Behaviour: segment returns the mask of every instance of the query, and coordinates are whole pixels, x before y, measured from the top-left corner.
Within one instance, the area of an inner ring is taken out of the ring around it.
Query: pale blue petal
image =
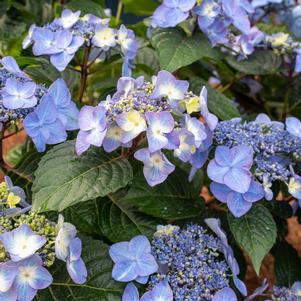
[[[126,287],[123,294],[122,299],[122,301],[139,301],[139,294],[138,290],[134,284],[133,283],[129,283]]]
[[[234,216],[238,218],[242,216],[250,210],[252,206],[252,203],[250,203],[244,200],[241,194],[233,192],[229,194],[227,202],[227,205],[229,209]]]
[[[213,158],[208,165],[207,170],[207,171],[209,178],[214,181],[221,184],[224,184],[224,179],[225,175],[229,172],[230,168],[231,167],[225,166],[224,167],[217,164],[217,163]]]
[[[129,251],[134,257],[138,258],[142,256],[147,253],[151,254],[151,246],[149,241],[147,237],[143,235],[138,235],[131,239],[131,240],[129,243]]]
[[[234,292],[231,288],[227,287],[217,292],[214,296],[212,300],[213,301],[237,301],[237,298]]]
[[[224,203],[228,202],[227,201],[227,199],[230,193],[233,192],[230,188],[223,184],[215,183],[217,182],[212,182],[210,185],[210,189],[214,196],[220,201]]]
[[[247,201],[250,202],[254,202],[258,201],[264,197],[265,193],[262,185],[259,183],[253,180],[252,179],[249,190],[247,192],[243,194],[243,198]]]
[[[294,136],[301,138],[301,124],[300,120],[294,117],[288,117],[285,122],[286,126],[286,130],[291,134]]]
[[[243,281],[241,281],[238,277],[234,276],[236,277],[233,277],[233,280],[236,287],[240,292],[243,296],[247,296],[247,290],[246,286]]]
[[[109,254],[114,263],[121,261],[123,261],[130,260],[134,258],[132,253],[131,255],[129,252],[129,242],[120,242],[112,245],[109,250]]]
[[[136,263],[135,262],[135,261],[128,260],[126,261],[119,261],[114,265],[112,273],[112,276],[114,280],[122,282],[129,282],[135,280],[137,277],[138,276],[135,270]]]
[[[155,273],[158,269],[158,265],[153,255],[149,254],[143,254],[143,257],[136,261],[135,271],[137,274],[138,275],[143,277],[148,276]]]
[[[67,269],[70,276],[74,283],[79,284],[84,284],[87,280],[88,273],[84,262],[81,257],[78,260],[70,262],[71,261],[67,260]]]
[[[222,166],[231,166],[232,160],[233,162],[233,158],[231,155],[230,149],[226,146],[219,146],[216,148],[215,155],[215,159],[216,163]]]
[[[232,148],[231,147],[230,153],[231,151],[231,157],[233,158],[232,165],[232,166],[250,169],[253,163],[253,152],[252,148],[248,146],[240,145],[241,146],[236,146]]]
[[[224,180],[224,184],[226,185],[233,190],[240,193],[244,193],[248,191],[250,187],[251,182],[251,178],[252,176],[250,172],[244,169],[236,168],[231,168],[225,175],[223,179]],[[216,181],[215,179],[212,180]]]

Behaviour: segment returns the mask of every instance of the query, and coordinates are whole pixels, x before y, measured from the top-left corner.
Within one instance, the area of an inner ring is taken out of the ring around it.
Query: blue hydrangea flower
[[[139,294],[138,290],[134,284],[133,283],[129,283],[126,287],[123,294],[122,299],[122,301],[139,301]]]
[[[15,263],[9,262],[3,262],[5,263],[0,263],[0,300],[11,300],[9,299],[4,299],[5,296],[10,290],[11,289],[15,279],[18,272],[18,269]]]
[[[224,14],[230,19],[232,24],[243,33],[248,33],[250,30],[250,21],[247,14],[245,10],[241,5],[241,4],[240,0],[222,0],[223,10]]]
[[[208,37],[212,44],[212,46],[216,46],[218,44],[227,44],[228,42],[228,37],[230,33],[229,29],[228,28],[224,22],[219,19],[215,19],[215,20],[210,26],[206,26],[206,28],[202,22],[201,18],[198,18],[198,24],[201,29],[206,35]]]
[[[59,215],[59,217],[57,225],[57,231],[58,233],[56,237],[55,244],[55,253],[57,258],[61,260],[66,261],[69,254],[69,249],[71,242],[75,239],[77,232],[77,231],[74,225],[70,224],[71,223],[64,222],[64,219],[62,215]]]
[[[5,69],[13,74],[15,74],[22,77],[28,77],[25,73],[21,71],[16,61],[13,57],[9,56],[5,56],[7,57],[3,57],[0,61],[3,66]]]
[[[262,185],[257,182],[252,180],[248,191],[244,193],[235,192],[227,186],[223,184],[212,182],[210,186],[210,189],[214,196],[220,201],[227,204],[229,209],[234,216],[238,218],[242,216],[246,213],[251,209],[253,203],[258,201],[262,199],[265,195]]]
[[[54,54],[58,52],[57,45],[58,41],[57,37],[59,33],[60,32],[54,32],[51,30],[47,28],[42,28],[36,27],[33,31],[32,35],[33,45],[33,54],[36,56],[45,55],[50,55]]]
[[[52,102],[55,106],[58,114],[58,118],[65,128],[65,129],[69,131],[73,130],[78,129],[78,118],[79,112],[77,108],[75,103],[71,99],[71,95],[67,85],[64,79],[60,78],[53,82],[49,88],[47,92],[43,97],[41,101],[45,101]]]
[[[216,293],[213,298],[212,301],[237,301],[237,298],[234,291],[231,288],[227,287],[226,287]]]
[[[215,153],[215,158],[211,160],[208,166],[207,171],[209,178],[218,183],[223,184],[227,186],[232,190],[236,192],[243,193],[248,191],[251,183],[252,175],[250,171],[253,161],[253,152],[251,148],[247,146],[241,145],[240,146],[236,146],[231,149],[225,146],[217,146]]]
[[[116,30],[107,26],[105,26],[100,24],[96,26],[95,30],[95,34],[92,40],[93,45],[94,45],[101,48],[105,51],[109,50],[111,48],[116,46]]]
[[[62,13],[61,17],[55,20],[55,23],[61,26],[66,29],[68,29],[72,27],[79,19],[81,12],[81,11],[72,12],[72,11],[68,9],[64,9]]]
[[[167,139],[166,134],[170,133],[173,130],[174,126],[174,120],[170,112],[165,111],[162,112],[148,112],[145,114],[148,125],[147,133],[147,137],[149,146],[149,149],[151,153],[155,152],[167,146],[168,142],[168,137]]]
[[[146,180],[150,186],[154,186],[159,184],[165,181],[170,173],[171,173],[175,170],[175,166],[170,162],[168,160],[164,154],[160,151],[151,153],[148,149],[144,148],[135,152],[134,157],[138,160],[144,162],[143,172]]]
[[[238,277],[240,270],[237,260],[235,259],[233,250],[229,244],[228,241],[226,234],[222,228],[220,219],[212,218],[208,218],[204,220],[206,221],[205,222],[210,229],[219,237],[223,246],[222,251],[227,262],[231,270],[234,284],[243,296],[247,296],[247,290],[246,286]]]
[[[122,113],[117,116],[116,121],[117,125],[124,131],[124,133],[121,139],[122,143],[127,143],[137,137],[140,133],[144,132],[147,128],[146,122],[142,114],[135,110],[130,110],[132,111]]]
[[[67,260],[67,269],[70,276],[74,283],[78,284],[82,284],[86,282],[87,278],[87,270],[84,262],[81,257],[82,249],[82,244],[80,238],[76,238],[71,241],[71,242],[69,246],[69,254]]]
[[[144,294],[140,300],[141,301],[162,301],[160,300],[169,301],[173,301],[173,293],[171,288],[166,280],[163,280],[157,284],[149,291]]]
[[[184,98],[184,93],[187,92],[189,85],[190,84],[186,81],[181,80],[177,80],[172,74],[166,71],[160,71],[158,74],[153,92],[152,93],[151,97],[156,98],[162,97],[164,96],[168,98],[171,103],[173,103],[180,100]]]
[[[33,255],[38,250],[46,243],[46,239],[43,237],[36,234],[31,229],[27,224],[23,224],[16,229],[12,231],[4,233],[0,235],[0,240],[3,245],[5,249],[9,254],[12,261],[17,262],[21,261]]]
[[[184,119],[185,127],[189,133],[190,132],[193,135],[194,139],[194,144],[196,148],[199,148],[204,140],[208,137],[207,136],[206,130],[204,124],[199,121],[198,119],[187,114],[185,114]]]
[[[138,43],[136,39],[135,40],[135,35],[133,31],[129,29],[128,29],[123,25],[121,25],[117,33],[117,42],[121,47],[122,52],[126,57],[130,59],[134,59],[136,55],[138,48]]]
[[[301,200],[301,177],[296,174],[292,174],[294,175],[290,178],[288,185],[288,190],[290,194],[294,197],[299,200]]]
[[[63,30],[59,32],[56,32],[55,39],[56,51],[50,56],[50,60],[52,64],[57,70],[62,71],[64,70],[73,58],[78,49],[83,45],[84,41],[82,37],[74,35],[69,31],[67,30]]]
[[[33,300],[38,291],[39,290],[44,289],[50,286],[53,281],[51,274],[41,265],[43,264],[41,258],[35,254],[29,258],[18,263],[18,273],[16,277],[14,285],[16,289],[18,300],[23,301],[29,301]]]
[[[103,147],[105,151],[109,153],[115,150],[122,145],[123,145],[121,141],[121,140],[125,133],[124,134],[123,130],[114,123],[115,124],[112,124],[108,127],[106,135],[103,141]]]
[[[35,96],[36,84],[31,81],[22,82],[14,78],[8,78],[2,91],[3,104],[7,109],[11,109],[30,108],[36,106],[37,102],[37,98]]]
[[[205,119],[206,123],[212,132],[213,131],[214,131],[218,123],[218,119],[214,114],[210,113],[208,107],[207,103],[208,93],[206,87],[204,86],[201,91],[200,94],[199,99],[200,111],[203,118]]]
[[[57,110],[55,106],[52,102],[46,101],[41,101],[41,103],[36,107],[35,111],[27,115],[23,123],[27,133],[32,139],[38,151],[41,152],[45,151],[46,147],[46,144],[56,144],[65,141],[67,137],[67,134],[65,128],[58,118]]]
[[[124,242],[116,243],[110,247],[109,253],[114,263],[113,271],[112,272],[112,276],[116,281],[127,282],[135,280],[140,277],[146,277],[154,273],[158,270],[158,266],[154,257],[151,253],[151,246],[149,240],[144,236],[140,235],[135,237],[129,242]]]
[[[188,162],[196,151],[195,140],[194,136],[192,133],[185,129],[179,129],[181,130],[176,130],[169,135],[169,147],[173,149],[174,149],[174,156],[178,158],[182,161],[184,162]]]
[[[295,117],[288,117],[285,122],[286,126],[286,130],[291,134],[296,137],[301,138],[301,121]]]
[[[76,142],[76,151],[78,155],[82,154],[84,152],[92,145],[100,147],[102,144],[107,131],[106,113],[106,109],[101,106],[94,107],[90,106],[84,106],[81,110],[79,114],[79,124],[80,130],[77,137]]]
[[[203,25],[201,26],[206,28],[211,25],[212,25],[216,18],[221,12],[221,7],[216,1],[212,0],[207,0],[209,1],[203,1],[202,0],[201,5],[195,7],[194,11],[195,13],[198,17],[198,22]]]
[[[301,28],[300,15],[301,17],[301,5],[299,4],[292,9],[292,13],[291,18],[292,18],[291,27],[290,25],[291,30],[297,38],[300,38],[301,36],[300,30]]]
[[[152,27],[174,27],[178,24],[185,20],[189,15],[189,11],[192,9],[196,2],[196,0],[189,0],[185,1],[177,0],[164,0],[162,5],[157,8],[153,14],[151,22]]]

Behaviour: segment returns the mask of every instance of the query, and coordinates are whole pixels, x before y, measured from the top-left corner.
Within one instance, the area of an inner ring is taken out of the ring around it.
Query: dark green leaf
[[[247,59],[238,61],[236,57],[231,55],[227,57],[227,61],[231,67],[243,73],[253,75],[264,75],[276,73],[281,65],[282,61],[281,56],[276,54],[273,51],[265,50],[263,51],[257,51],[252,54]]]
[[[179,169],[170,175],[166,181],[161,184],[154,187],[150,187],[145,180],[142,173],[138,173],[135,177],[130,189],[124,200],[131,204],[136,205],[140,211],[153,216],[166,219],[182,219],[199,216],[202,210],[202,206],[197,200],[198,191],[196,191],[194,185],[188,182],[187,178],[187,174]]]
[[[73,141],[69,141],[56,146],[44,155],[35,174],[35,179],[33,187],[33,206],[34,210],[62,210],[72,205],[112,193],[125,186],[130,182],[133,176],[131,166],[127,160],[119,157],[114,157],[114,154],[108,154],[104,152],[99,148],[92,148],[81,156],[77,156],[75,152],[75,145]]]
[[[195,77],[190,79],[190,87],[192,91],[198,95],[200,92],[203,86],[207,86],[206,87],[208,91],[208,106],[210,111],[219,117],[219,119],[223,120],[227,120],[241,115],[239,113],[233,102],[224,95],[221,93],[215,90],[208,85],[207,82],[200,78]]]
[[[120,198],[120,195],[117,194],[113,195],[109,195],[105,198],[99,199],[97,203],[98,207],[98,220],[99,226],[103,234],[109,239],[114,242],[129,240],[133,237],[137,235],[142,234],[151,237],[155,231],[157,223],[155,219],[148,216],[137,211],[134,207],[127,204],[124,200]]]
[[[92,14],[96,16],[101,18],[105,18],[107,17],[101,5],[91,0],[73,0],[69,2],[68,2],[66,6],[70,9],[73,10],[80,10],[82,14]]]
[[[241,218],[236,218],[232,215],[228,213],[228,220],[231,231],[237,243],[249,256],[253,264],[255,270],[258,275],[259,273],[261,263],[263,259],[268,253],[276,241],[277,231],[276,225],[271,214],[268,209],[261,205],[257,204],[258,205],[253,206],[251,210]]]
[[[173,29],[166,29],[154,30],[151,38],[151,42],[153,46],[156,50],[158,54],[161,68],[170,72],[173,72],[180,68],[191,64],[199,59],[207,57],[215,59],[219,57],[219,53],[217,50],[213,49],[209,41],[202,35],[187,36],[185,32],[177,27]]]
[[[284,241],[277,245],[275,257],[274,268],[278,286],[284,286],[289,287],[296,281],[300,281],[301,277],[301,260],[298,255],[295,249],[291,245]]]
[[[64,262],[56,263],[51,272],[54,277],[53,284],[47,289],[39,291],[39,294],[36,300],[47,301],[70,300],[93,301],[120,301],[122,293],[122,285],[112,279],[111,275],[113,264],[108,254],[108,246],[100,241],[89,239],[83,239],[83,252],[82,256],[88,270],[88,280],[85,284],[81,285],[74,284],[68,275]]]

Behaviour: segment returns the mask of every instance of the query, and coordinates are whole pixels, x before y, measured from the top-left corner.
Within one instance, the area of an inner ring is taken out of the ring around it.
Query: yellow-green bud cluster
[[[4,216],[0,216],[0,234],[1,234],[5,232],[10,231],[14,229],[13,222],[11,218]],[[1,242],[0,243],[0,263],[3,262],[8,261],[9,259],[7,255],[8,255],[6,251]]]

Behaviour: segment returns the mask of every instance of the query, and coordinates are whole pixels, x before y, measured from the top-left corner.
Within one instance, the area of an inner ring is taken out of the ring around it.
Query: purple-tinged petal
[[[82,258],[77,259],[79,260],[73,261],[67,260],[67,269],[70,276],[74,283],[78,284],[82,284],[86,282],[88,274],[87,269],[83,260],[82,259]]]
[[[234,292],[231,288],[227,287],[217,292],[213,297],[212,301],[237,301],[237,298]]]
[[[121,242],[113,244],[110,248],[109,251],[110,256],[114,263],[121,261],[124,261],[134,259],[133,254],[132,255],[129,251],[129,242]]]
[[[139,301],[139,294],[138,290],[134,284],[133,283],[129,283],[126,287],[123,294],[122,299],[122,301]]]
[[[301,124],[300,120],[294,117],[288,117],[285,122],[286,126],[286,130],[292,135],[300,138],[301,136]]]
[[[214,196],[220,201],[224,203],[227,203],[227,201],[229,194],[233,192],[230,188],[223,184],[215,183],[217,182],[212,182],[210,185],[210,189]]]
[[[243,198],[247,201],[250,202],[254,202],[258,201],[264,197],[265,193],[262,185],[259,183],[253,180],[252,179],[249,190],[247,192],[243,194]]]
[[[225,175],[223,179],[224,180],[224,184],[226,185],[233,190],[240,193],[244,193],[248,191],[250,187],[252,176],[252,174],[248,171],[243,169],[237,168],[231,168]]]
[[[129,252],[135,256],[137,258],[138,258],[144,254],[147,253],[151,254],[151,246],[149,241],[147,237],[143,235],[137,235],[139,236],[135,236],[129,243]]]
[[[225,175],[229,172],[230,168],[231,167],[225,166],[220,166],[213,158],[208,165],[207,170],[207,171],[209,178],[214,181],[221,184],[224,184],[224,179]]]
[[[244,200],[241,194],[233,192],[229,194],[227,201],[227,205],[232,214],[237,218],[239,218],[245,214],[251,209],[252,205],[252,203],[250,203]]]
[[[136,277],[138,276],[135,270],[136,265],[135,261],[129,260],[125,260],[127,261],[119,261],[116,263],[115,264],[112,271],[112,276],[114,280],[122,282],[129,282],[135,280]]]
[[[0,263],[0,294],[8,292],[11,288],[15,279],[16,276],[18,272],[17,265],[11,262],[6,262],[4,263]]]
[[[222,166],[231,166],[233,159],[230,149],[226,146],[219,146],[216,148],[215,155],[215,159],[216,163]]]
[[[232,166],[239,167],[243,168],[250,169],[253,163],[253,151],[251,147],[242,145],[239,145],[232,148],[230,149],[231,154],[232,159],[233,157]]]

